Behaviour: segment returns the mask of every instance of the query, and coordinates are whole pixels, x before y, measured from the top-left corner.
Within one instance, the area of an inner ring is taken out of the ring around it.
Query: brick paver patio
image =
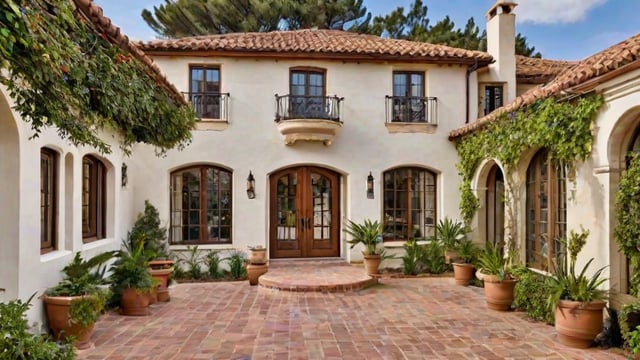
[[[542,323],[528,321],[522,313],[512,312],[502,313],[486,309],[482,288],[455,286],[453,278],[409,278],[405,279],[381,279],[378,285],[359,290],[339,292],[316,292],[284,291],[258,286],[249,286],[248,282],[230,282],[179,284],[171,289],[172,302],[153,305],[150,317],[127,317],[112,313],[103,316],[97,325],[93,337],[95,348],[80,352],[78,359],[386,359],[625,359],[617,351],[596,349],[578,350],[567,348],[557,342],[554,328]],[[301,276],[300,269],[291,269]]]

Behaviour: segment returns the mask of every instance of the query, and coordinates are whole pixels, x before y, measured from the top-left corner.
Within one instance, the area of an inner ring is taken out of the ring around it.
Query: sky
[[[544,58],[564,60],[580,60],[628,38],[640,32],[636,15],[640,13],[640,0],[515,0],[518,5],[515,10],[517,31],[527,38],[529,45],[541,52]],[[104,15],[112,19],[113,23],[132,39],[139,40],[153,40],[156,34],[149,28],[140,15],[144,8],[152,10],[154,6],[162,5],[166,0],[93,0],[104,9]],[[470,17],[473,17],[477,25],[484,29],[486,12],[496,0],[422,0],[428,8],[427,16],[433,25],[448,14],[458,28],[462,28]],[[403,6],[406,13],[413,0],[364,0],[364,4],[373,16],[387,14],[399,6]]]

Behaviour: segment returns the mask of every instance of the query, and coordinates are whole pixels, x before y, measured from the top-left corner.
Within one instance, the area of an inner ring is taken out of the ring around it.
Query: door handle
[[[310,230],[311,230],[311,218],[307,218],[307,229]]]

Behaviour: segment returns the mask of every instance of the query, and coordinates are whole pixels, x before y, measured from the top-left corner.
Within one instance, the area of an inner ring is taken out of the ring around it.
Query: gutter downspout
[[[477,70],[479,66],[478,65],[478,61],[476,58],[475,61],[473,65],[469,67],[468,68],[466,72],[466,115],[465,124],[469,123],[470,112],[469,108],[470,102],[470,86],[469,81],[471,73]]]

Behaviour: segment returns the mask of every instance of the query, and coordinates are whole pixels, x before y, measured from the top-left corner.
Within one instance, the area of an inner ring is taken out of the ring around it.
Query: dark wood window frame
[[[222,85],[221,87],[222,81],[221,77],[222,73],[221,66],[212,64],[189,64],[189,83],[188,87],[189,100],[195,110],[198,117],[208,119],[220,119],[222,116],[221,108],[222,104],[221,97]],[[193,74],[194,70],[200,70],[204,72],[203,84],[205,84],[205,89],[193,89]],[[217,71],[217,75],[218,79],[217,84],[217,89],[211,91],[206,89],[208,81],[206,79],[206,75],[207,71]],[[208,105],[217,106],[217,110],[210,112],[204,112],[204,108]]]
[[[486,115],[490,113],[496,109],[502,107],[504,103],[504,84],[486,83],[483,87],[484,97],[484,101],[483,105],[484,115]],[[499,94],[495,93],[499,92]]]
[[[566,221],[567,191],[566,169],[552,163],[549,158],[547,150],[542,149],[533,157],[527,170],[526,201],[526,254],[527,266],[546,271],[554,271],[554,265],[565,250],[561,240],[565,238],[567,225]]]
[[[83,242],[86,243],[105,238],[106,234],[106,175],[107,171],[106,167],[102,161],[96,157],[91,155],[84,155],[82,165],[82,232]]]
[[[428,101],[426,97],[426,73],[422,71],[401,70],[403,71],[392,71],[392,97],[393,101],[391,122],[419,123],[428,121],[427,105]],[[419,94],[413,94],[413,76],[419,77],[420,84],[418,84]],[[396,83],[397,77],[404,77],[404,83]],[[400,87],[404,87],[404,93],[398,93]]]
[[[58,226],[57,221],[58,191],[58,164],[59,154],[54,150],[43,147],[40,152],[41,170],[40,176],[41,178],[41,201],[40,205],[41,215],[41,238],[40,247],[42,255],[43,254],[57,249],[57,232]]]
[[[304,74],[305,78],[305,87],[304,96],[309,96],[309,78],[311,74],[316,74],[322,76],[322,88],[323,92],[321,96],[326,96],[327,90],[326,83],[327,79],[326,78],[327,70],[323,68],[315,67],[291,67],[289,70],[289,94],[293,97],[293,86],[295,86],[293,83],[293,75],[297,73],[300,74]]]
[[[426,239],[433,235],[437,219],[437,174],[425,168],[417,167],[399,167],[383,172],[383,187],[384,241],[404,241],[412,239]],[[405,171],[408,175],[403,184],[397,183],[398,172]],[[411,188],[417,176],[417,183],[422,189]],[[418,212],[415,218],[411,216],[413,212]],[[430,197],[432,203],[430,208],[428,202]],[[432,181],[427,181],[427,176]],[[420,176],[424,176],[421,181]]]
[[[170,236],[170,244],[175,245],[208,244],[232,244],[233,204],[233,172],[229,169],[212,165],[196,165],[177,169],[171,173]],[[198,187],[197,191],[188,188],[189,183],[184,178],[195,169],[199,170]],[[216,184],[207,182],[207,172],[210,170],[218,173]],[[223,177],[227,177],[229,182],[227,190],[220,185]],[[216,193],[212,201],[208,198],[208,189]],[[191,230],[198,233],[197,240],[191,240]],[[191,215],[196,215],[198,222],[192,222]],[[207,204],[215,205],[215,209],[208,209]],[[191,206],[195,195],[196,208]],[[227,192],[226,204],[222,192]],[[176,239],[176,230],[180,235],[180,239]],[[179,197],[180,207],[178,208],[176,202]],[[178,177],[181,185],[178,190]],[[211,236],[216,233],[216,238]]]

